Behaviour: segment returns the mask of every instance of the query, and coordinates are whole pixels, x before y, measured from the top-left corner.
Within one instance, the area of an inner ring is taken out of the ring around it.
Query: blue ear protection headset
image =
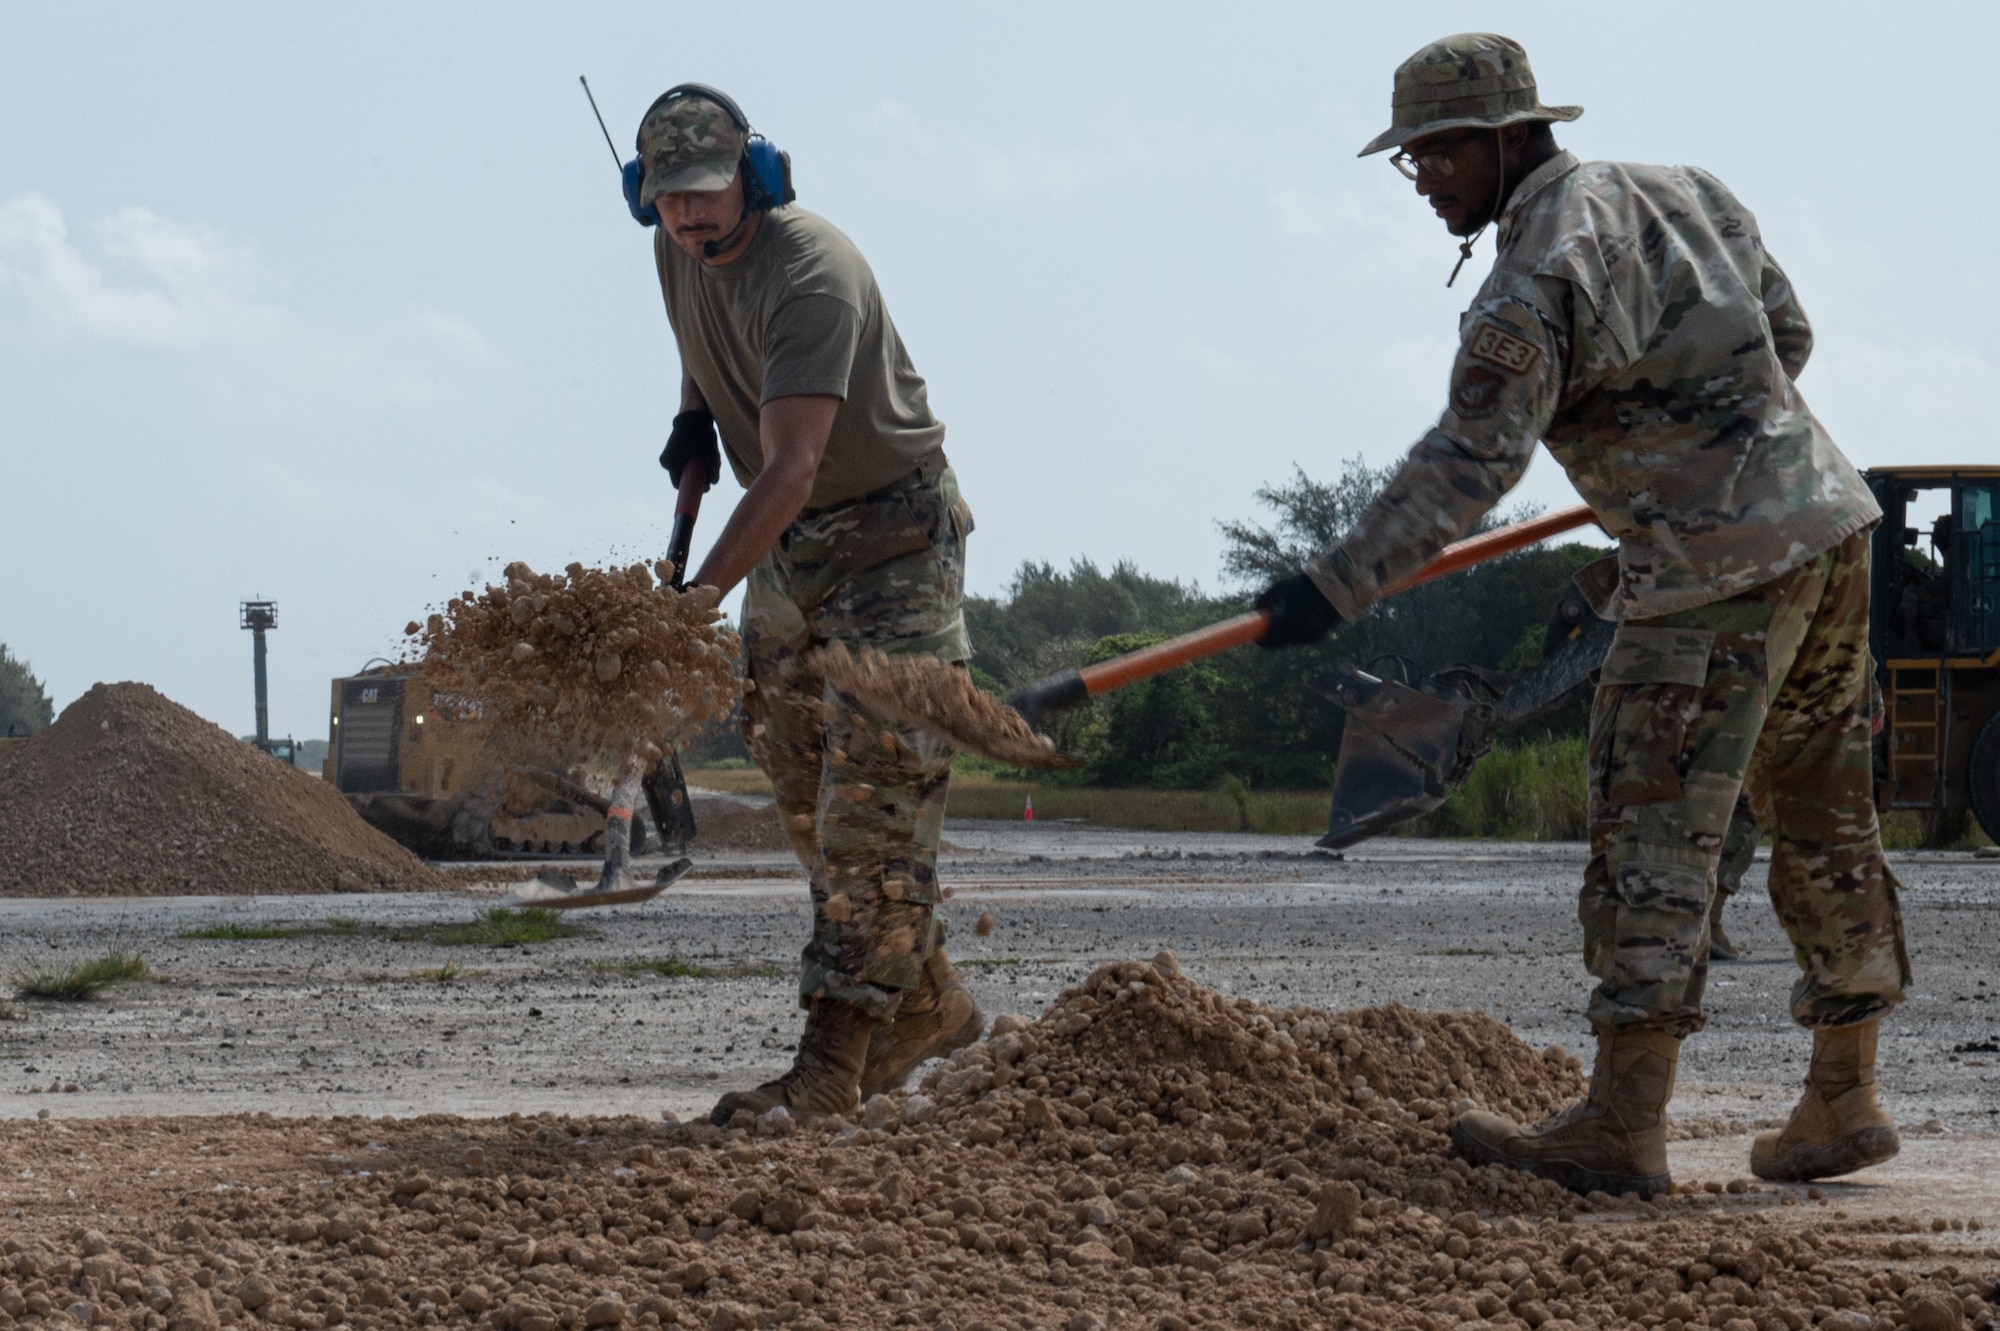
[[[770,209],[795,201],[789,156],[751,128],[742,110],[729,96],[710,86],[687,82],[669,89],[652,104],[647,114],[669,100],[686,97],[702,97],[722,107],[740,131],[749,136],[737,170],[744,180],[744,213]],[[637,156],[623,166],[623,192],[634,219],[646,227],[657,226],[661,220],[653,204],[641,206],[638,198],[645,167]]]

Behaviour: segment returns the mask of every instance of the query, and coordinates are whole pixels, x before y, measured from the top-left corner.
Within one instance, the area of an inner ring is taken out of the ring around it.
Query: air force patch
[[[1451,409],[1462,420],[1479,420],[1491,415],[1497,410],[1507,381],[1494,371],[1476,365],[1466,367],[1459,375],[1451,391]]]
[[[1525,374],[1537,364],[1541,355],[1540,347],[1488,321],[1479,325],[1466,345],[1467,354],[1515,374]]]

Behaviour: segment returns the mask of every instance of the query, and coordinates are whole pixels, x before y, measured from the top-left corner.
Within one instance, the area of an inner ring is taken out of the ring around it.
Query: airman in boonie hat
[[[1798,390],[1814,332],[1751,211],[1715,176],[1696,167],[1582,160],[1557,145],[1551,121],[1576,119],[1580,108],[1543,106],[1523,49],[1499,35],[1466,33],[1427,46],[1396,70],[1392,123],[1362,154],[1401,145],[1393,162],[1469,256],[1474,236],[1496,226],[1496,260],[1464,315],[1444,410],[1338,541],[1260,595],[1266,648],[1317,643],[1468,532],[1517,484],[1543,443],[1619,545],[1616,620],[1589,725],[1589,842],[1579,906],[1598,1058],[1585,1097],[1537,1124],[1475,1107],[1454,1119],[1450,1139],[1464,1161],[1527,1172],[1578,1191],[1655,1197],[1673,1189],[1666,1130],[1683,1038],[1701,1029],[1720,860],[1739,794],[1747,788],[1773,845],[1769,890],[1803,971],[1791,991],[1791,1017],[1813,1035],[1804,1093],[1784,1125],[1751,1144],[1752,1173],[1793,1183],[1850,1173],[1896,1156],[1897,1127],[1876,1096],[1880,1025],[1912,985],[1896,877],[1883,856],[1871,776],[1870,545],[1897,560],[1876,498]]]
[[[1497,128],[1524,122],[1574,121],[1584,109],[1576,106],[1546,106],[1540,103],[1536,84],[1525,49],[1511,38],[1489,33],[1468,33],[1447,37],[1424,47],[1400,65],[1394,75],[1391,127],[1370,141],[1358,155],[1367,156],[1439,131],[1476,127]]]
[[[644,171],[639,196],[640,206],[652,205],[660,195],[684,191],[711,192],[727,188],[735,177],[749,137],[726,108],[709,98],[694,94],[669,96],[650,109],[639,128],[638,149]]]

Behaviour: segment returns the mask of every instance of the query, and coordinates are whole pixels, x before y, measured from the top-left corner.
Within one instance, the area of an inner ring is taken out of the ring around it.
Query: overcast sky
[[[1439,412],[1459,312],[1491,262],[1489,244],[1447,292],[1454,243],[1385,160],[1354,154],[1386,121],[1394,65],[1438,35],[1495,26],[1526,43],[1547,99],[1588,108],[1558,135],[1584,157],[1698,164],[1718,173],[1757,214],[1819,335],[1804,393],[1858,464],[1994,458],[1996,201],[1990,85],[1975,60],[2000,37],[2000,7],[1986,4],[1027,4],[473,4],[9,5],[0,67],[0,640],[31,660],[61,707],[98,680],[140,679],[237,732],[251,728],[250,645],[236,603],[260,595],[281,603],[271,654],[274,729],[324,736],[329,679],[396,650],[403,622],[518,557],[542,567],[659,553],[672,499],[655,459],[676,403],[677,364],[643,233],[629,218],[576,77],[588,73],[624,154],[651,98],[682,79],[721,85],[793,159],[800,201],[845,229],[869,258],[938,413],[978,524],[968,572],[973,591],[1000,593],[1022,560],[1094,559],[1217,586],[1218,521],[1252,516],[1259,484],[1399,456]],[[1518,493],[1550,506],[1574,501],[1560,471],[1541,456]],[[710,537],[739,492],[725,481],[702,521]]]

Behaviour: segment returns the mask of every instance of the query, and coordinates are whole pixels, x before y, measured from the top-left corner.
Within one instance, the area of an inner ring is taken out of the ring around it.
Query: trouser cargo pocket
[[[1603,720],[1593,727],[1589,777],[1605,805],[1626,806],[1674,802],[1681,798],[1694,729],[1715,635],[1713,631],[1628,625],[1620,629],[1600,673],[1596,706]]]

